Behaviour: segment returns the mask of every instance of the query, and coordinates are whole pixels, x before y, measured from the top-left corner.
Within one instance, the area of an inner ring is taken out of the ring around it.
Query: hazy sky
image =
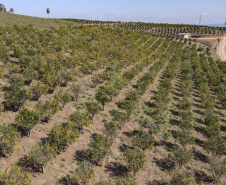
[[[122,21],[132,21],[155,22],[181,23],[198,24],[199,15],[202,15],[202,24],[220,23],[224,23],[226,16],[226,0],[0,0],[0,3],[5,5],[8,12],[11,7],[14,9],[14,13],[19,14],[41,17],[47,17],[46,8],[50,8],[50,18],[77,18],[82,19],[105,20]]]

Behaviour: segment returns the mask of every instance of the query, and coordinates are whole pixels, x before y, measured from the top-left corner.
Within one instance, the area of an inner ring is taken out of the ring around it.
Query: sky
[[[50,8],[50,18],[71,18],[108,21],[122,21],[126,22],[133,21],[149,22],[164,23],[169,23],[198,24],[200,15],[202,15],[202,20],[201,24],[224,24],[226,17],[226,0],[0,0],[0,3],[5,5],[8,12],[11,8],[15,9],[13,13],[38,17],[48,17],[45,9]]]

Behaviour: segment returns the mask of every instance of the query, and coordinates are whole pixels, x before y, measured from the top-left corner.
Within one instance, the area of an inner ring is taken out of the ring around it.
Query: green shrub
[[[27,85],[32,85],[32,80],[36,78],[38,75],[37,76],[37,71],[34,71],[36,70],[32,67],[28,67],[24,69],[23,74],[24,77],[26,81],[25,81]]]
[[[62,82],[59,76],[55,75],[56,74],[52,75],[49,74],[45,76],[45,79],[44,79],[47,84],[47,85],[49,88],[48,92],[51,93],[53,93],[56,86],[59,86]]]
[[[221,134],[221,126],[220,122],[215,122],[215,123],[210,125],[210,126],[205,127],[205,128],[204,132],[207,137],[209,138],[217,136],[220,136]]]
[[[133,90],[129,92],[126,94],[125,100],[132,101],[137,101],[139,98],[139,93],[138,95],[137,91]]]
[[[123,74],[123,78],[124,78],[130,81],[131,80],[135,77],[136,73],[133,71],[128,71]]]
[[[187,121],[192,122],[193,120],[193,113],[190,111],[180,111],[181,120],[183,121]]]

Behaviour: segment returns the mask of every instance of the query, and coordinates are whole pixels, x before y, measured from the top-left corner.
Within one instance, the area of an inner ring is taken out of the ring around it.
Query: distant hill
[[[207,26],[216,27],[226,27],[226,25],[224,24],[207,24]]]
[[[77,26],[81,24],[74,22],[72,22],[64,20],[48,19],[35,17],[22,15],[17,14],[13,14],[4,12],[0,12],[0,26],[12,26],[16,24],[16,25],[21,26],[33,25],[35,29],[36,28],[41,29],[54,27],[58,27],[68,25]]]

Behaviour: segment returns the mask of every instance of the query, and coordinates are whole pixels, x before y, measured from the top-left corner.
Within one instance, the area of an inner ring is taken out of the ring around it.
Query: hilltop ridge
[[[65,20],[61,20],[42,18],[29,16],[16,14],[13,14],[5,12],[0,12],[0,26],[12,26],[16,24],[16,25],[21,26],[25,26],[32,25],[35,27],[33,28],[40,29],[47,28],[64,26],[69,25],[76,26],[80,25],[79,23],[71,22]]]

